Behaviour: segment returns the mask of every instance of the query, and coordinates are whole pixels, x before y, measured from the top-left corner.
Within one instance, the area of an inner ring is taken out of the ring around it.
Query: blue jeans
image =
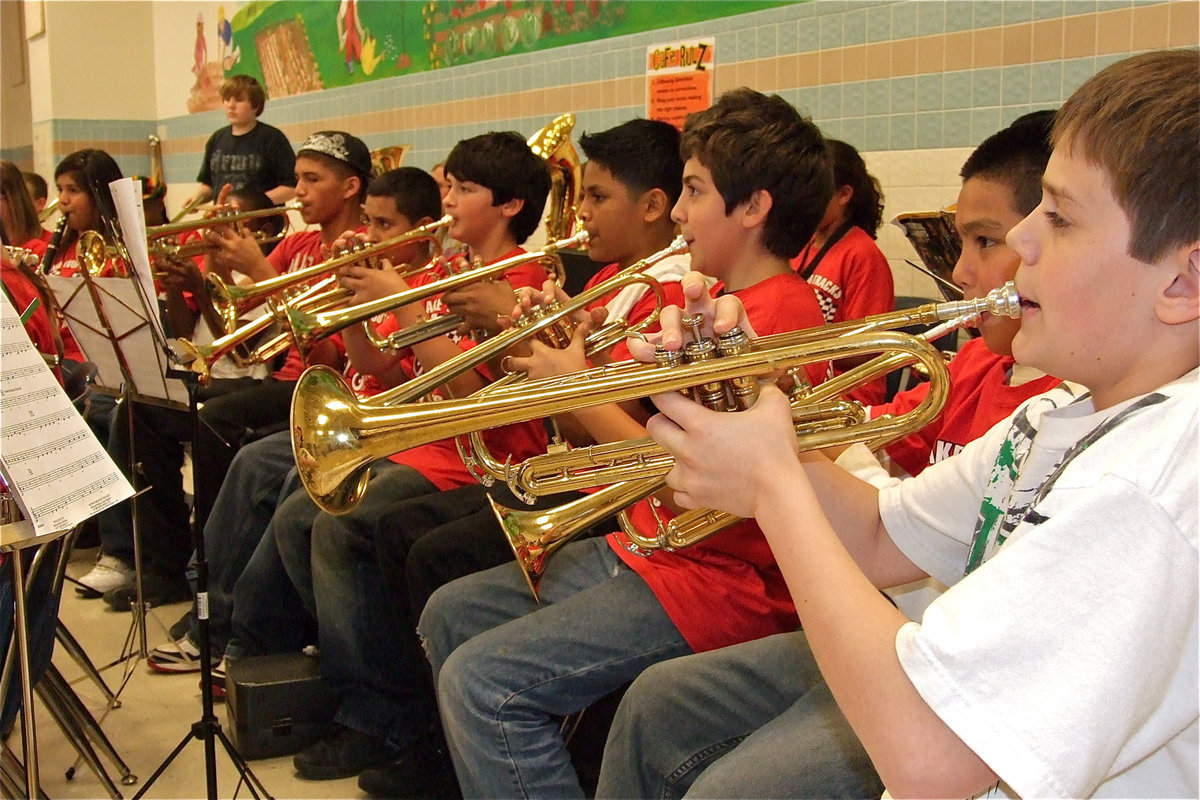
[[[376,538],[404,521],[396,517],[407,500],[437,492],[437,487],[413,468],[382,460],[372,465],[372,476],[364,500],[346,515],[316,514],[308,526],[276,524],[275,535],[285,569],[306,604],[311,602],[317,621],[323,680],[339,695],[335,721],[352,729],[386,739],[393,748],[401,749],[429,729],[433,712],[423,688],[422,658],[413,627],[407,620],[407,609],[392,609],[375,553]]]
[[[232,636],[224,651],[227,657],[233,659],[278,653],[297,652],[311,642],[309,635],[314,619],[311,581],[306,544],[303,554],[305,569],[302,581],[294,582],[286,564],[280,544],[295,539],[293,531],[303,531],[306,537],[319,510],[302,487],[292,491],[278,505],[253,553],[234,586],[230,619]]]
[[[290,433],[285,431],[248,444],[236,454],[203,529],[206,557],[209,567],[208,587],[211,643],[215,652],[223,652],[230,634],[234,588],[263,536],[278,505],[300,486],[294,467]],[[198,624],[194,609],[191,613],[190,637],[194,643],[199,641]]]
[[[884,789],[868,757],[833,698],[815,662],[803,632],[776,635],[655,665],[642,673],[625,694],[609,733],[596,798],[730,798],[879,797]]]
[[[645,582],[621,562],[603,538],[568,543],[550,562],[540,587],[542,606],[534,600],[515,562],[452,581],[434,592],[426,606],[419,627],[434,673],[443,725],[464,797],[516,797],[563,798],[584,796],[560,733],[558,718],[572,714],[632,680],[650,664],[692,652]]]

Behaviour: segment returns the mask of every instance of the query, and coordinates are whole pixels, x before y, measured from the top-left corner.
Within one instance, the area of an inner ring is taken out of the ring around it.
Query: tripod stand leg
[[[117,769],[122,784],[127,786],[135,784],[138,780],[116,750],[96,720],[80,700],[55,666],[51,665],[43,679],[51,690],[57,694],[74,723],[87,738]]]
[[[113,708],[120,708],[120,701],[115,694],[108,686],[94,664],[73,635],[60,620],[56,629],[56,640],[90,680],[97,686],[104,695],[109,706]]]
[[[85,734],[72,723],[70,712],[61,704],[61,700],[50,686],[39,684],[36,691],[45,706],[76,751],[89,766],[104,786],[113,800],[122,800],[123,796],[104,768]]]

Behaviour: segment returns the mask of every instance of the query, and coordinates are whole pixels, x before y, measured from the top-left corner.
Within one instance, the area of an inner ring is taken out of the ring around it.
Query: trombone
[[[386,406],[358,401],[335,371],[315,366],[302,375],[294,393],[291,414],[294,453],[301,480],[317,504],[336,513],[358,501],[367,486],[367,466],[376,459],[437,440],[606,403],[621,402],[663,392],[728,381],[746,385],[785,369],[823,361],[884,353],[812,390],[805,400],[813,402],[837,398],[867,375],[871,379],[913,360],[926,362],[931,374],[947,374],[943,358],[928,342],[880,328],[932,323],[978,311],[1009,315],[1020,312],[1015,289],[1008,286],[977,300],[930,304],[840,325],[779,334],[754,340],[745,353],[687,364],[622,362],[453,400]],[[841,440],[846,443],[880,436],[881,421],[873,420],[854,427],[866,430]],[[616,475],[602,473],[595,477],[597,484],[623,480],[619,468]],[[870,322],[877,332],[848,334]]]
[[[575,464],[606,469],[618,482],[555,508],[539,511],[508,508],[488,497],[491,506],[535,598],[539,599],[539,583],[549,556],[595,523],[616,513],[626,549],[645,557],[660,549],[669,551],[691,546],[739,521],[734,515],[709,509],[688,510],[663,523],[662,519],[654,536],[643,535],[629,518],[628,506],[666,487],[665,476],[673,461],[647,438],[624,443],[583,448],[584,454],[573,453]],[[841,444],[842,430],[853,434],[853,441],[865,441],[874,450],[929,423],[943,408],[949,380],[944,360],[927,361],[923,359],[916,364],[928,371],[930,364],[938,366],[930,375],[931,391],[920,404],[891,425],[878,424],[871,440],[863,436],[866,411],[857,401],[816,399],[853,388],[843,375],[821,385],[818,392],[798,387],[792,394],[792,417],[800,450],[818,449]],[[930,343],[953,329],[978,323],[978,312],[959,316],[922,333],[917,339]],[[862,364],[858,385],[902,365],[895,353],[877,359],[878,369]],[[535,494],[549,494],[572,485],[565,478],[574,465],[565,461],[558,467],[560,476],[549,476],[546,485],[532,487]],[[582,473],[576,477],[576,486],[595,485],[596,474],[590,480]],[[623,459],[601,455],[598,448],[608,448]],[[518,496],[523,495],[509,476],[509,485]]]
[[[424,240],[438,241],[443,230],[449,226],[451,219],[448,215],[436,221],[383,241],[347,252],[306,268],[287,273],[243,287],[226,284],[216,273],[207,273],[205,282],[214,309],[222,320],[227,334],[237,330],[239,317],[281,291],[314,280],[345,266],[359,263],[401,246]],[[345,300],[350,293],[342,293],[338,299]],[[408,275],[422,270],[403,273]]]
[[[450,291],[486,278],[493,279],[516,267],[535,262],[548,264],[553,268],[555,283],[561,286],[565,279],[565,272],[556,253],[560,250],[573,248],[585,244],[588,238],[587,231],[581,231],[573,236],[549,243],[541,250],[522,254],[464,271],[424,285],[368,302],[335,310],[313,314],[301,310],[289,309],[288,319],[293,331],[296,345],[302,354],[307,352],[315,342],[354,324],[367,321],[379,314]],[[426,325],[440,326],[439,320],[434,320],[397,332],[410,341],[431,338],[438,333],[423,334],[422,330]],[[415,395],[383,395],[388,396],[420,397],[428,391]],[[441,382],[430,385],[431,390]]]

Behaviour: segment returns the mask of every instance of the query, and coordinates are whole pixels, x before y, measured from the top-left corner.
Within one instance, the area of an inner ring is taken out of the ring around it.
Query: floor
[[[198,673],[169,675],[153,672],[138,658],[101,670],[106,682],[115,691],[129,675],[119,695],[121,706],[107,711],[102,693],[60,649],[55,654],[54,661],[93,715],[101,720],[104,731],[138,782],[121,787],[117,768],[105,763],[123,796],[132,797],[202,716]],[[100,599],[82,600],[69,584],[64,591],[59,616],[99,668],[119,660],[131,630],[131,614],[111,611]],[[103,785],[84,763],[78,766],[72,779],[65,777],[76,761],[75,752],[47,713],[40,707],[36,716],[42,789],[49,798],[108,798]],[[363,798],[354,778],[324,782],[305,781],[295,776],[290,756],[249,762],[251,770],[270,796],[281,798]],[[151,798],[195,798],[208,796],[203,742],[193,739],[146,793]],[[167,630],[189,607],[182,603],[149,610],[146,623],[148,649],[168,640]],[[216,749],[217,798],[252,797],[240,782],[236,768],[218,742]],[[67,574],[78,577],[90,569],[95,550],[76,550]],[[224,703],[215,706],[217,719],[229,735]],[[20,739],[16,733],[7,744],[20,754]]]

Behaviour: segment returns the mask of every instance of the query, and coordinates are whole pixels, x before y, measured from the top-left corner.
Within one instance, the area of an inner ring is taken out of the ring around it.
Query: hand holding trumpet
[[[715,298],[710,293],[706,277],[702,273],[691,271],[684,275],[680,283],[685,299],[685,307],[667,306],[663,308],[660,318],[660,332],[628,340],[628,348],[636,360],[653,363],[656,344],[670,351],[679,350],[690,337],[683,323],[683,317],[702,315],[703,322],[700,332],[706,336],[725,333],[737,326],[751,338],[756,336],[739,299],[731,294]]]
[[[524,372],[531,379],[546,378],[591,367],[586,352],[586,337],[607,320],[608,310],[602,307],[589,310],[580,309],[571,316],[573,328],[569,341],[556,346],[535,337],[524,344],[525,355],[511,354],[505,361],[505,367],[510,371]],[[552,280],[547,280],[540,292],[528,286],[517,290],[517,302],[509,318],[514,321],[529,315],[533,309],[547,306],[555,302],[565,305],[570,299],[568,294]],[[596,353],[592,360],[599,363],[601,354]]]

